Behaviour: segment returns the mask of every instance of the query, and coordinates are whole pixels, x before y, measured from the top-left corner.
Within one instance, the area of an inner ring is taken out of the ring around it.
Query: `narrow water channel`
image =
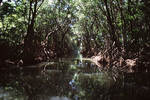
[[[17,69],[4,70],[0,72],[0,100],[150,100],[150,73],[148,72],[127,73],[123,73],[116,71],[100,71],[98,67],[92,63],[89,59],[85,59],[79,56],[78,58],[65,58],[59,59],[54,62],[44,62],[31,66],[26,66],[23,70]]]

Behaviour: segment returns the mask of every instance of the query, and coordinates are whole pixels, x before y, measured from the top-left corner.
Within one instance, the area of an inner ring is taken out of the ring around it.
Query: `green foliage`
[[[91,1],[91,0],[86,1],[82,0],[79,5],[79,14],[80,14],[78,26],[79,30],[83,37],[87,37],[82,40],[83,43],[85,48],[86,48],[86,52],[91,51],[90,48],[97,48],[95,47],[96,43],[98,48],[100,48],[103,44],[107,44],[111,45],[114,41],[119,47],[123,45],[126,50],[132,49],[136,47],[137,48],[143,47],[145,43],[149,42],[150,41],[149,28],[149,13],[150,9],[148,5],[150,3],[147,1],[138,1],[140,0],[134,1],[129,2],[131,1],[121,0],[123,1],[117,0],[114,1],[110,0],[111,1],[99,0],[101,1],[95,0]],[[92,44],[93,40],[95,40],[94,45]],[[135,42],[133,44],[132,40],[133,41]]]
[[[73,13],[76,12],[76,7],[74,6],[75,2],[71,1],[62,0],[60,1],[50,2],[49,0],[45,0],[42,4],[42,0],[38,2],[37,0],[38,4],[36,8],[36,16],[34,16],[35,20],[36,21],[32,24],[34,32],[33,36],[29,36],[28,38],[34,42],[32,46],[32,48],[36,47],[37,49],[41,44],[43,45],[46,40],[48,44],[45,44],[46,51],[51,52],[53,53],[51,54],[45,54],[48,56],[54,55],[57,56],[61,56],[62,54],[66,54],[70,52],[74,49],[74,39],[71,39],[75,37],[75,36],[72,30],[73,30],[73,26],[76,21],[77,16]],[[0,42],[1,47],[5,50],[0,50],[5,52],[6,48],[3,48],[6,44],[8,48],[12,46],[12,51],[7,49],[8,57],[4,56],[3,59],[5,60],[9,58],[8,54],[9,55],[13,55],[10,57],[14,58],[14,54],[20,55],[23,53],[24,49],[24,43],[28,42],[24,40],[27,35],[27,34],[33,34],[29,32],[28,31],[29,27],[30,24],[31,26],[32,21],[33,17],[32,19],[35,10],[33,5],[37,4],[36,3],[29,0],[29,1],[23,0],[21,0],[17,1],[9,2],[7,1],[2,3],[2,5],[0,8],[0,31],[1,35],[0,37],[2,42]],[[39,54],[37,55],[41,55],[43,54]],[[6,52],[5,54],[2,55],[6,55]],[[29,4],[32,3],[32,5]],[[41,52],[40,49],[39,52]],[[53,34],[48,34],[51,33]],[[47,39],[48,36],[48,41]],[[13,52],[16,51],[15,53]]]
[[[149,8],[150,1],[142,1],[138,0],[134,1],[118,0],[113,1],[113,0],[108,1],[104,0],[45,0],[29,1],[24,0],[20,0],[14,1],[10,0],[2,3],[0,7],[0,41],[1,49],[5,44],[7,47],[11,47],[15,48],[11,51],[16,51],[16,50],[27,36],[27,33],[32,36],[28,36],[29,40],[32,40],[27,42],[33,42],[31,47],[36,47],[37,44],[41,45],[45,43],[44,49],[45,47],[48,52],[52,52],[58,56],[64,54],[68,53],[73,50],[76,44],[82,44],[83,47],[82,52],[83,52],[90,57],[95,53],[99,52],[99,48],[107,47],[103,44],[112,45],[115,41],[116,46],[125,48],[126,50],[130,50],[137,46],[140,47],[149,46],[150,37],[149,12],[150,6]],[[24,49],[22,45],[16,52],[20,54]],[[33,32],[29,32],[29,25],[33,26]],[[32,19],[35,19],[34,23],[33,24]],[[88,54],[89,51],[92,54]],[[35,13],[36,16],[34,16],[34,11]],[[37,6],[35,5],[37,1]],[[14,54],[13,52],[9,54]],[[33,8],[36,6],[36,9]]]

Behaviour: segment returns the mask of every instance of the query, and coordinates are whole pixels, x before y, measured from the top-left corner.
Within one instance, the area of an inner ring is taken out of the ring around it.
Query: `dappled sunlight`
[[[135,98],[132,100],[137,100],[137,98],[140,98],[146,96],[146,98],[150,98],[148,94],[150,93],[150,85],[148,79],[150,73],[120,73],[120,72],[116,70],[112,71],[105,71],[103,70],[99,71],[98,67],[94,65],[90,59],[84,59],[83,57],[82,61],[78,58],[74,59],[74,58],[62,58],[53,62],[43,62],[35,65],[29,66],[24,67],[22,70],[16,70],[14,73],[13,71],[7,72],[7,70],[0,73],[0,90],[1,88],[0,95],[0,99],[5,98],[31,99],[54,100],[56,99],[61,100],[73,100],[71,99],[80,100],[84,100],[91,99],[89,100],[101,99],[105,98],[106,99],[114,99],[126,98],[130,99],[131,98]],[[146,79],[148,81],[143,82],[142,79]],[[134,94],[133,96],[129,94]],[[142,93],[142,95],[138,94]]]
[[[52,5],[54,1],[52,0],[48,0],[48,5]]]
[[[150,29],[149,8],[150,2],[147,0],[0,0],[0,100],[57,100],[132,100],[150,100],[150,79],[149,81],[150,73]]]

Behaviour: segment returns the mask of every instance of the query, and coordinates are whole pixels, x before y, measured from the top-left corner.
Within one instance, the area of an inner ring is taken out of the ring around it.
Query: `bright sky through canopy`
[[[54,0],[48,0],[48,5],[52,5],[53,1]]]

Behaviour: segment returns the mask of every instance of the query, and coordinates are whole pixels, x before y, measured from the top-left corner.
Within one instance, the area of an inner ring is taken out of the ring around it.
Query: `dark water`
[[[0,72],[0,100],[150,100],[150,73],[148,72],[126,73],[121,73],[117,71],[100,71],[98,67],[90,62],[89,60],[85,59],[74,59],[69,58],[65,59],[59,59],[58,61],[52,62],[45,62],[32,66],[26,66],[26,68],[22,69],[23,70],[17,69],[4,70]]]

